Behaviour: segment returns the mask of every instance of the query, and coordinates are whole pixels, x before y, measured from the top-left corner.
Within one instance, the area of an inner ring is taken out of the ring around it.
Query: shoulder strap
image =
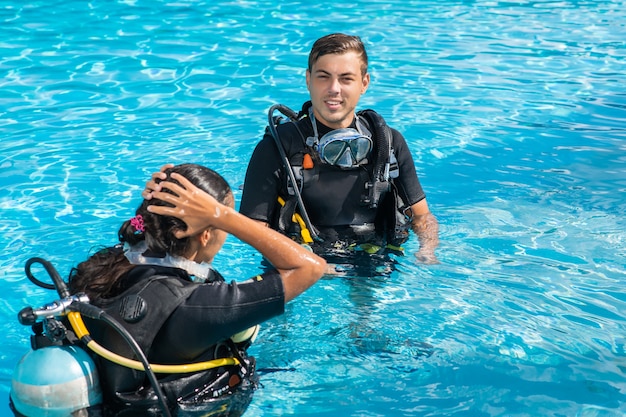
[[[301,120],[303,118],[308,116],[309,112],[309,110],[312,106],[312,102],[310,100],[303,103],[303,104],[301,109],[297,115],[297,120]]]
[[[130,288],[120,296],[115,298],[110,304],[104,306],[104,310],[125,327],[140,344],[143,350],[148,352],[156,335],[155,329],[160,329],[172,313],[197,287],[196,283],[183,281],[175,277],[163,275],[155,275],[147,280],[141,281]]]
[[[390,190],[390,178],[389,173],[390,169],[392,133],[390,128],[387,125],[382,116],[373,110],[369,109],[358,111],[357,115],[363,117],[369,124],[372,131],[375,144],[374,168],[373,173],[373,181],[368,186],[369,190],[368,203],[372,208],[376,208],[382,196]]]

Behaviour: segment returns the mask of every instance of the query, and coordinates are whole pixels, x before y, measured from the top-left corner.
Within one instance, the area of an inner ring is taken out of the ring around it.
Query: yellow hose
[[[301,231],[301,237],[304,243],[312,243],[313,241],[309,230],[306,225],[302,216],[298,213],[294,213],[292,217],[292,221],[298,223],[300,227]],[[279,196],[278,201],[281,206],[284,206],[286,203],[283,198]]]
[[[153,364],[149,364],[155,373],[187,373],[200,371],[230,365],[236,365],[240,362],[235,358],[222,358],[209,361],[187,364],[173,365]],[[117,364],[133,369],[141,371],[145,371],[143,364],[141,362],[124,357],[108,350],[96,342],[91,338],[86,344],[88,348],[100,356]],[[74,331],[79,339],[90,335],[85,325],[79,312],[69,312],[68,319]]]

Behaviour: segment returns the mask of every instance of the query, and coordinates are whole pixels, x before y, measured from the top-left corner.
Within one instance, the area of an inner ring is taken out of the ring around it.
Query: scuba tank
[[[81,410],[86,410],[102,403],[102,397],[97,370],[94,362],[88,354],[81,348],[77,346],[47,346],[30,351],[23,356],[16,366],[11,383],[10,399],[12,407],[17,416],[34,417],[63,417],[74,415]]]
[[[30,281],[43,288],[56,290],[61,298],[37,309],[26,307],[19,312],[18,319],[21,324],[31,326],[34,333],[31,337],[31,351],[25,354],[15,367],[9,396],[11,409],[17,417],[100,417],[107,414],[109,405],[104,403],[97,367],[91,355],[97,355],[122,366],[144,372],[151,388],[151,410],[160,411],[162,417],[172,417],[164,390],[155,374],[189,374],[191,379],[209,370],[226,368],[229,372],[217,374],[227,376],[235,372],[240,381],[245,377],[249,379],[254,372],[254,358],[246,359],[237,353],[234,357],[220,358],[196,363],[175,365],[151,364],[140,346],[127,329],[103,310],[89,303],[89,298],[83,293],[71,295],[65,283],[50,262],[40,258],[31,258],[26,262],[25,271]],[[82,319],[82,315],[93,320],[100,320],[113,328],[128,343],[136,360],[118,355],[97,343],[91,336]],[[190,400],[196,407],[202,404],[212,408],[212,400],[222,400],[217,406],[224,407],[228,398],[223,398],[213,392],[218,388],[224,392],[224,384],[220,385],[220,379],[198,387],[204,389],[209,397],[205,399],[191,398]],[[232,336],[230,343],[245,350],[258,334],[258,325]],[[55,284],[43,283],[33,276],[30,269],[35,262],[43,265]],[[177,400],[175,405],[189,407],[188,402]],[[65,328],[68,322],[72,330]],[[232,387],[229,380],[225,386]]]
[[[26,307],[18,313],[18,320],[21,324],[32,326],[31,345],[32,351],[27,353],[18,363],[13,374],[10,395],[10,406],[17,417],[71,417],[103,416],[102,397],[97,369],[95,363],[83,347],[87,347],[99,355],[106,356],[112,360],[127,360],[131,366],[144,370],[154,390],[163,416],[167,417],[171,416],[165,397],[152,368],[140,346],[125,329],[102,310],[90,304],[87,296],[83,292],[71,296],[66,284],[52,264],[44,259],[35,257],[28,260],[25,266],[25,272],[30,281],[45,289],[55,289],[61,298],[37,309]],[[129,344],[139,361],[112,357],[113,353],[103,348],[91,338],[82,320],[81,313],[90,318],[104,321],[118,331]],[[36,263],[41,264],[52,279],[54,285],[40,281],[31,273],[31,266]],[[74,332],[68,331],[65,324],[59,319],[66,316]]]
[[[62,299],[38,309],[27,307],[20,311],[18,318],[21,324],[31,325],[35,334],[31,336],[31,350],[24,355],[15,367],[11,382],[10,405],[15,415],[21,417],[48,417],[85,416],[89,415],[88,410],[99,406],[102,402],[102,392],[100,388],[99,377],[95,363],[86,351],[78,345],[69,342],[65,326],[55,318],[64,313],[71,303],[88,301],[86,296],[70,297],[66,286],[51,264],[41,258],[31,258],[26,265],[26,275],[36,284],[48,289],[56,288]],[[44,283],[38,280],[31,274],[30,267],[33,263],[41,263],[52,277],[55,285]]]

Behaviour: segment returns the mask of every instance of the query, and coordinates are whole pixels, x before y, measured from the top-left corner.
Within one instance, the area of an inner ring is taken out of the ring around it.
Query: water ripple
[[[7,342],[1,354],[0,390],[7,395],[12,367],[28,345],[27,335],[14,318],[20,307],[51,301],[52,294],[34,288],[23,276],[23,264],[32,255],[51,259],[64,275],[94,247],[115,242],[117,226],[132,213],[145,179],[164,162],[198,162],[220,169],[240,198],[246,162],[265,127],[268,107],[278,102],[297,108],[308,96],[304,81],[308,50],[317,36],[339,30],[359,34],[368,46],[372,83],[360,106],[374,108],[406,136],[430,204],[441,224],[440,264],[427,267],[412,262],[419,243],[412,237],[395,271],[388,278],[326,278],[286,309],[286,314],[265,324],[253,351],[266,373],[248,413],[256,416],[284,414],[319,415],[341,412],[354,415],[615,416],[626,414],[623,375],[626,370],[626,297],[625,150],[626,94],[625,2],[619,0],[425,1],[366,0],[351,8],[328,2],[303,3],[293,0],[141,2],[131,0],[114,2],[10,2],[0,6],[4,37],[0,41],[0,135],[0,250],[1,278],[9,291],[0,305]],[[238,240],[229,238],[215,265],[236,280],[257,273],[260,258]]]

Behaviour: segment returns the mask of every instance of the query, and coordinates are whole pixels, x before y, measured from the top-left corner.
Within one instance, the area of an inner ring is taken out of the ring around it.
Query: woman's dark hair
[[[321,56],[332,54],[344,54],[351,51],[355,52],[361,60],[361,75],[364,76],[368,70],[368,56],[363,43],[360,37],[348,35],[340,33],[333,33],[320,38],[315,42],[310,52],[308,59],[308,69],[310,73],[313,66]]]
[[[187,229],[185,223],[178,218],[151,213],[146,209],[150,205],[168,205],[170,204],[157,199],[143,201],[137,209],[133,218],[124,222],[118,232],[120,244],[113,247],[102,249],[80,264],[70,272],[69,281],[69,288],[72,293],[85,292],[92,301],[96,299],[109,298],[117,293],[119,288],[120,278],[133,268],[124,255],[122,243],[127,243],[132,246],[145,241],[150,256],[162,256],[166,253],[183,257],[188,247],[191,238],[176,238],[175,231]],[[230,204],[232,197],[232,191],[225,179],[216,172],[208,168],[194,164],[183,164],[165,170],[167,181],[180,184],[169,176],[173,173],[177,173],[187,178],[190,182],[210,195],[222,204]],[[163,192],[172,192],[164,188]]]

